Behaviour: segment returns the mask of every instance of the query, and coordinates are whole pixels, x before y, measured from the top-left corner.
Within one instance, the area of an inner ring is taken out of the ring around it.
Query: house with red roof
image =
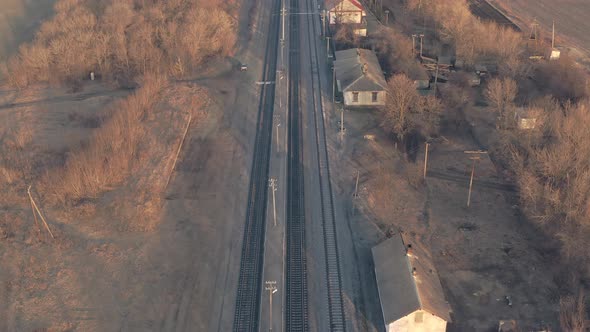
[[[326,0],[326,8],[328,12],[328,21],[332,29],[334,29],[336,25],[341,24],[351,25],[355,34],[362,36],[366,36],[367,32],[366,13],[361,3],[357,0]]]

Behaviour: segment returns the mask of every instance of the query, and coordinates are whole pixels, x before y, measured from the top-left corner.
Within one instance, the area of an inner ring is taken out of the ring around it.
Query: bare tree
[[[388,90],[386,104],[384,111],[382,125],[386,130],[397,135],[400,140],[411,130],[412,125],[408,120],[409,113],[418,111],[419,107],[419,96],[413,83],[406,75],[399,74],[392,77],[388,82]]]
[[[494,109],[498,114],[498,121],[497,126],[501,127],[505,127],[510,118],[507,113],[515,98],[517,93],[517,84],[513,79],[509,78],[499,79],[494,77],[488,84],[484,91],[484,95],[489,102],[493,105]]]

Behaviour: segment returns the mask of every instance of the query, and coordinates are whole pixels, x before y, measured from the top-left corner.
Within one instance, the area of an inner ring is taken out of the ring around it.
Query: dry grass
[[[155,76],[147,78],[141,88],[132,96],[113,105],[103,125],[95,131],[89,141],[83,143],[79,149],[70,153],[62,170],[49,173],[42,182],[44,183],[45,192],[50,193],[49,197],[63,204],[67,201],[77,202],[85,199],[96,198],[99,194],[120,183],[126,178],[133,165],[137,160],[139,144],[145,137],[145,127],[144,123],[149,113],[154,111],[154,106],[160,99],[160,92],[167,86],[164,78]]]

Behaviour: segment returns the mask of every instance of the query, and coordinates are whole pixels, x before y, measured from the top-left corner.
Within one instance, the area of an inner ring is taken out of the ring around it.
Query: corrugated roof
[[[382,91],[386,89],[387,85],[377,58],[373,51],[356,48],[334,52],[336,59],[334,63],[336,74],[336,79],[339,81],[342,91]],[[366,69],[363,74],[363,66],[366,65]]]
[[[406,255],[406,249],[402,237],[396,235],[372,248],[378,288],[384,319],[386,324],[393,322],[417,310],[424,310],[441,318],[450,323],[450,308],[445,299],[438,275],[433,265],[428,251],[418,243],[414,241],[409,241],[412,246],[411,255]],[[416,274],[411,273],[415,268]]]

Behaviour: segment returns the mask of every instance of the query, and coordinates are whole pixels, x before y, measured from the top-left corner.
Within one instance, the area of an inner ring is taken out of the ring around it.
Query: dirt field
[[[590,29],[590,22],[588,18],[590,15],[590,2],[583,0],[540,0],[536,1],[522,0],[491,0],[490,2],[502,9],[512,19],[518,24],[525,33],[529,33],[531,28],[532,21],[536,18],[544,32],[543,37],[551,39],[551,29],[553,20],[555,21],[556,31],[556,46],[563,48],[573,48],[572,52],[578,57],[585,58],[590,57],[590,36],[588,32]],[[581,59],[583,63],[588,64],[588,59]]]
[[[113,188],[98,198],[66,207],[48,203],[36,180],[51,166],[63,162],[67,152],[89,136],[99,123],[101,110],[131,92],[87,83],[79,93],[40,86],[21,91],[0,87],[0,138],[3,146],[17,153],[1,154],[0,162],[19,167],[0,168],[3,188],[0,198],[0,322],[0,331],[223,331],[231,329],[241,234],[244,218],[246,192],[258,99],[256,84],[261,57],[256,52],[264,49],[249,31],[257,22],[258,17],[249,17],[252,2],[244,1],[239,13],[240,41],[236,59],[220,59],[210,64],[209,70],[193,80],[173,83],[165,90],[157,111],[149,121],[151,140],[142,143],[158,152],[133,171],[125,186]],[[33,185],[33,193],[55,237],[53,241],[43,227],[36,227],[26,193],[28,183]],[[199,114],[191,126],[174,173],[167,188],[163,189],[190,110]],[[233,67],[237,61],[249,62],[249,73],[240,73]],[[206,106],[194,109],[190,98],[210,99]]]

